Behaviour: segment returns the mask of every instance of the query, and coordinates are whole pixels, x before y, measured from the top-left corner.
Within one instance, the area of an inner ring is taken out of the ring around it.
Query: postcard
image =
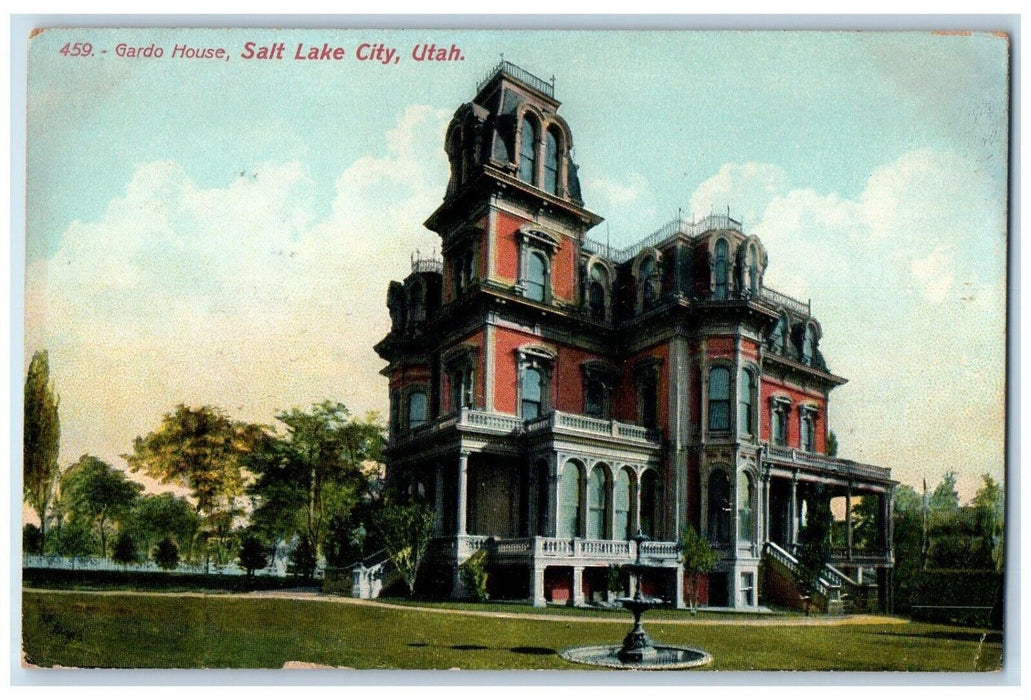
[[[22,563],[22,665],[45,677],[48,668],[322,669],[997,672],[1003,668],[1004,625],[1010,36],[996,32],[91,28],[38,29],[28,40]]]

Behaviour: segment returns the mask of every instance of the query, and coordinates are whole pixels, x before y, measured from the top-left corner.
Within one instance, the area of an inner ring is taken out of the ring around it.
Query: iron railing
[[[491,69],[483,80],[477,85],[477,93],[481,90],[500,73],[504,73],[522,82],[533,89],[550,97],[554,98],[554,78],[549,82],[506,60],[502,59],[495,67]]]
[[[643,239],[625,248],[616,248],[588,238],[583,239],[583,249],[618,264],[624,263],[632,259],[646,247],[658,246],[678,235],[693,237],[715,230],[731,230],[743,232],[742,222],[734,219],[728,215],[713,214],[696,221],[691,221],[678,217],[670,221]]]

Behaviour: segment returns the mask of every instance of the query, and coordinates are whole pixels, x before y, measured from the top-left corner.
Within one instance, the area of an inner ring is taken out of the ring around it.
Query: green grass
[[[138,668],[279,668],[288,660],[365,669],[590,669],[564,662],[555,652],[571,645],[617,643],[629,628],[626,618],[612,621],[505,619],[322,601],[201,596],[23,592],[23,645],[28,661],[43,666]],[[647,628],[658,642],[701,646],[716,657],[712,670],[844,670],[981,671],[1001,668],[1002,635],[963,628],[918,623],[863,626],[754,626],[681,625],[655,623]]]

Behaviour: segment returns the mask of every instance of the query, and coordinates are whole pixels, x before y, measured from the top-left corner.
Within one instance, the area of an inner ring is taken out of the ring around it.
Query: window
[[[779,354],[783,354],[785,350],[788,333],[788,318],[783,314],[781,314],[770,336],[769,345],[770,349]]]
[[[451,410],[456,411],[462,408],[473,407],[473,368],[469,365],[460,367],[455,368],[450,372],[451,390]]]
[[[401,423],[400,419],[401,403],[401,396],[399,391],[392,391],[390,398],[390,430],[391,434],[395,435],[400,431]]]
[[[815,452],[815,416],[812,408],[803,408],[800,412],[800,436],[801,448],[806,451]]]
[[[588,505],[586,537],[590,539],[607,539],[605,528],[605,515],[608,486],[607,474],[601,465],[596,465],[592,469],[588,478],[587,489],[587,501]]]
[[[640,525],[642,533],[651,538],[656,539],[660,519],[658,509],[659,502],[658,495],[658,478],[654,470],[648,469],[641,478]]]
[[[526,278],[524,282],[525,292],[525,296],[530,299],[541,302],[545,301],[547,284],[547,262],[543,254],[536,252],[532,252],[527,259],[527,271]]]
[[[742,572],[740,575],[740,586],[741,604],[747,607],[751,607],[755,605],[754,598],[754,576],[752,572]]]
[[[615,483],[613,508],[614,530],[616,539],[629,539],[634,533],[630,532],[630,507],[632,495],[632,489],[629,471],[624,468],[617,472]]]
[[[740,542],[753,542],[753,508],[755,493],[754,483],[750,474],[741,474],[739,478],[738,501],[738,537]]]
[[[595,378],[586,380],[584,392],[584,413],[586,415],[598,418],[606,418],[608,415],[608,392],[602,380]]]
[[[524,420],[534,419],[543,414],[543,373],[535,367],[526,367],[523,372],[521,403],[521,415]]]
[[[715,470],[709,478],[708,493],[708,537],[711,542],[719,544],[726,544],[732,542],[730,528],[731,523],[730,518],[731,512],[729,479],[723,470]]]
[[[748,369],[743,369],[741,373],[741,382],[738,421],[741,428],[741,432],[746,435],[753,435],[755,431],[754,408],[755,402],[756,386],[755,373]]]
[[[408,426],[410,430],[426,423],[427,419],[427,397],[425,392],[421,390],[410,392],[408,399]]]
[[[534,122],[529,116],[524,116],[521,125],[521,141],[519,175],[519,179],[531,184],[536,184],[536,164],[537,130]]]
[[[469,287],[475,275],[475,257],[472,248],[467,248],[456,255],[452,263],[452,283],[455,294],[453,296],[458,297],[463,291]]]
[[[801,360],[804,364],[811,365],[815,362],[816,345],[815,330],[811,324],[807,324],[805,328],[804,334]]]
[[[759,290],[759,275],[758,256],[755,244],[749,245],[746,263],[748,279],[748,289],[752,297],[758,296]]]
[[[417,282],[410,287],[408,291],[408,324],[414,324],[419,323],[425,320],[426,315],[424,290],[422,284]]]
[[[606,298],[608,283],[608,274],[605,268],[599,264],[595,264],[590,268],[588,287],[588,302],[592,318],[599,320],[604,320],[606,315]]]
[[[639,373],[637,385],[638,393],[638,413],[640,425],[654,429],[657,425],[658,402],[657,371],[655,367],[648,367]]]
[[[708,429],[714,431],[726,431],[730,429],[730,371],[724,367],[715,367],[710,370],[708,386]]]
[[[558,486],[558,509],[557,536],[567,538],[577,537],[579,532],[580,492],[581,472],[578,463],[571,461],[566,463],[563,467]]]
[[[721,239],[716,242],[715,249],[714,276],[714,298],[720,300],[728,299],[728,245],[725,239]]]
[[[546,132],[545,147],[544,176],[544,187],[545,191],[551,194],[558,194],[557,187],[558,183],[559,163],[559,142],[554,129],[550,129]]]
[[[646,311],[654,306],[658,297],[658,279],[657,264],[654,257],[648,256],[643,259],[639,267],[638,274],[638,283],[641,287],[641,307],[642,311]]]
[[[771,408],[771,433],[774,446],[786,446],[787,440],[787,415],[789,408],[784,402],[774,402]]]

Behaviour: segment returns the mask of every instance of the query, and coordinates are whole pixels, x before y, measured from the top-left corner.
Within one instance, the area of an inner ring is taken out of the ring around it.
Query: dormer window
[[[659,256],[658,252],[653,249],[647,249],[638,256],[633,273],[635,277],[636,291],[636,308],[639,313],[648,311],[658,303],[660,287]]]
[[[726,240],[721,239],[716,242],[715,248],[714,273],[714,282],[713,295],[716,300],[724,300],[728,298],[729,277],[728,264],[728,244]]]
[[[758,254],[754,243],[748,245],[746,257],[746,264],[747,286],[749,292],[752,297],[757,297],[759,293],[759,277]]]
[[[407,309],[408,313],[408,322],[410,326],[424,321],[426,317],[425,298],[425,294],[422,284],[417,282],[410,287],[408,291]]]
[[[521,137],[519,175],[519,179],[530,184],[536,184],[537,150],[538,137],[536,124],[533,119],[528,116],[524,116],[521,123]]]
[[[781,313],[773,330],[770,336],[769,342],[769,346],[772,351],[779,354],[783,354],[785,350],[789,327],[787,316],[783,313]]]
[[[815,330],[812,324],[806,324],[804,331],[801,360],[803,364],[810,365],[814,364],[816,353],[816,339]]]
[[[550,194],[557,195],[558,191],[559,169],[559,141],[554,129],[548,129],[546,133],[545,144],[544,175],[544,190]]]
[[[600,264],[593,264],[589,272],[588,293],[588,302],[591,315],[595,320],[604,320],[606,316],[606,301],[608,285],[608,273],[604,266]]]

